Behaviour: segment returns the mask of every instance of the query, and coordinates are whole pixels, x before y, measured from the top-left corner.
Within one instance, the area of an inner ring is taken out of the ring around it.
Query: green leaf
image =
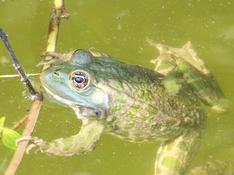
[[[1,138],[2,129],[3,131],[5,121],[5,117],[1,117],[0,120],[0,136]]]
[[[4,145],[5,146],[10,149],[15,150],[17,146],[16,144],[16,140],[20,138],[20,134],[17,132],[11,129],[5,128],[3,128],[2,135],[2,141]]]
[[[5,117],[0,117],[0,127],[3,127],[5,122],[6,117],[5,119]]]

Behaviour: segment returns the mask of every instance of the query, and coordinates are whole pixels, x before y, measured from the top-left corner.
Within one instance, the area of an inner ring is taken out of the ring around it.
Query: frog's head
[[[95,111],[94,114],[101,111],[105,111],[108,106],[108,95],[101,89],[96,86],[95,77],[96,75],[89,68],[93,61],[92,55],[90,52],[82,50],[78,50],[74,52],[69,60],[61,64],[51,66],[44,71],[41,75],[41,81],[44,88],[47,93],[59,102],[74,108],[75,106],[79,109],[89,109],[89,111]]]

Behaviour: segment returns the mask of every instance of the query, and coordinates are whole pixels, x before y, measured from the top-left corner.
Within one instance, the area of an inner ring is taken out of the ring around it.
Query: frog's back
[[[190,90],[186,87],[182,88],[177,94],[173,95],[167,92],[162,82],[165,77],[158,73],[151,70],[134,65],[130,65],[107,58],[98,58],[91,66],[92,71],[97,74],[96,79],[97,83],[101,88],[106,90],[109,95],[109,108],[107,112],[107,127],[112,133],[122,137],[125,137],[131,140],[145,140],[163,138],[170,138],[178,135],[188,128],[201,126],[200,125],[204,117],[204,113],[200,110],[200,105]]]

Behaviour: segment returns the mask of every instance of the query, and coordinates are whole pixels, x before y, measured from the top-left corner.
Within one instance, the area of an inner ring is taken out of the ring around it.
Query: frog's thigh
[[[161,145],[158,151],[156,156],[155,167],[155,175],[183,175],[186,171],[188,165],[190,161],[197,149],[199,144],[200,138],[200,132],[197,130],[191,130],[184,134],[169,142],[166,142]]]

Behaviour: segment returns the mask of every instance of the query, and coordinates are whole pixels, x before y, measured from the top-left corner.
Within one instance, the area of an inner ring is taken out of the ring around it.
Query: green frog
[[[199,145],[200,135],[206,119],[206,115],[204,111],[204,106],[209,106],[212,110],[220,113],[226,111],[225,100],[224,95],[210,72],[206,67],[203,61],[199,58],[189,42],[185,44],[182,48],[174,48],[161,44],[156,44],[148,39],[149,44],[158,49],[160,54],[156,59],[151,62],[155,64],[155,69],[151,70],[140,66],[127,64],[116,60],[105,54],[99,54],[92,52],[83,50],[79,50],[63,55],[52,53],[47,53],[54,57],[53,61],[49,61],[50,66],[42,72],[40,77],[42,85],[46,92],[53,98],[59,102],[72,108],[79,119],[83,121],[80,131],[76,134],[67,138],[60,138],[49,142],[39,139],[35,139],[29,149],[36,147],[42,152],[59,156],[68,156],[84,154],[93,150],[103,133],[107,132],[126,140],[134,142],[143,141],[161,141],[162,143],[156,154],[155,165],[155,175],[173,175],[194,174],[211,169],[209,166],[188,171],[188,166]]]

